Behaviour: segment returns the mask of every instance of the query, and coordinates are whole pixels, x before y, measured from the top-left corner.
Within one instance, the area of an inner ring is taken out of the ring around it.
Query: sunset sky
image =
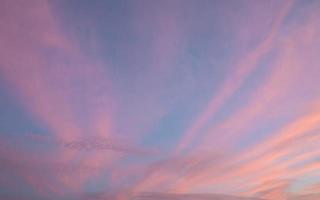
[[[313,0],[96,0],[0,0],[0,199],[13,200],[21,199],[30,200],[133,200],[234,200],[240,198],[274,200],[320,200],[320,1]]]

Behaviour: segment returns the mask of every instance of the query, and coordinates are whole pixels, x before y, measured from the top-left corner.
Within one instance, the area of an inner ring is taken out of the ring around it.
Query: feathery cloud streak
[[[320,100],[319,79],[320,73],[318,53],[320,49],[319,3],[299,1],[238,2],[198,1],[163,1],[159,2],[139,1],[45,1],[5,1],[1,1],[0,28],[0,96],[0,130],[1,141],[0,156],[0,187],[0,198],[53,199],[188,199],[241,199],[291,199],[316,198],[319,192],[316,186],[320,179],[319,149]]]

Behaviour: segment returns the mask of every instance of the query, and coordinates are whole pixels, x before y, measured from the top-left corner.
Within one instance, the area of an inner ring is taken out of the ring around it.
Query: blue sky
[[[315,1],[252,1],[219,1],[175,0],[155,1],[137,0],[103,1],[93,0],[47,1],[33,0],[26,2],[5,0],[1,2],[0,15],[0,108],[1,166],[0,197],[11,199],[23,197],[33,199],[91,199],[90,195],[95,197],[121,199],[140,198],[142,194],[151,193],[155,199],[160,192],[170,199],[172,193],[177,195],[207,193],[281,200],[307,192],[309,187],[319,185],[319,151],[316,144],[320,141],[319,78],[320,73],[318,53],[320,49],[319,3]]]

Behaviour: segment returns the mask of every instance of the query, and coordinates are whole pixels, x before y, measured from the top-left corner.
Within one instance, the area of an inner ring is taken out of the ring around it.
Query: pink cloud
[[[291,8],[292,2],[288,1],[282,10],[278,13],[276,18],[267,36],[254,50],[249,52],[236,64],[235,69],[230,78],[226,79],[220,88],[216,93],[204,110],[203,112],[187,132],[178,147],[178,150],[180,150],[187,146],[194,138],[207,122],[208,123],[212,116],[216,114],[222,106],[224,106],[225,102],[230,99],[233,95],[241,86],[250,75],[257,66],[259,60],[265,56],[273,48],[276,37],[281,26],[286,16]]]
[[[88,134],[98,136],[110,136],[112,133],[112,121],[111,116],[114,109],[114,101],[111,95],[111,85],[106,76],[107,74],[105,69],[100,61],[94,61],[84,55],[76,45],[68,40],[64,35],[62,27],[58,25],[55,15],[52,11],[49,3],[45,1],[31,1],[27,3],[20,3],[9,1],[4,1],[5,6],[1,8],[2,28],[0,38],[2,45],[0,57],[1,63],[0,71],[7,83],[13,87],[21,104],[25,106],[26,110],[30,111],[36,119],[41,122],[59,139],[71,139],[75,137]],[[85,178],[89,176],[89,171],[87,176],[76,176],[64,174],[59,180],[70,187],[79,187]],[[101,167],[109,158],[98,154],[85,158],[88,160],[83,164],[99,163]],[[76,158],[77,153],[64,150],[56,152],[63,161],[71,161]],[[42,178],[39,177],[35,178],[30,176],[29,180],[35,184],[44,186]],[[88,116],[87,120],[79,117],[79,116]],[[78,115],[79,112],[84,112],[85,115]],[[81,88],[85,90],[81,93]]]

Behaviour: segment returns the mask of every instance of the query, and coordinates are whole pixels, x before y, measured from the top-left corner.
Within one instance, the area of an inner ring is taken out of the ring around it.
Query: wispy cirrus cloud
[[[113,199],[117,200],[140,199],[285,199],[317,198],[316,188],[313,195],[295,192],[307,186],[300,179],[318,173],[320,115],[318,78],[319,74],[320,26],[317,2],[306,3],[301,1],[229,2],[166,1],[154,3],[143,1],[131,2],[65,1],[33,1],[27,2],[1,1],[0,62],[0,95],[5,94],[11,102],[0,101],[0,108],[9,111],[0,114],[1,145],[0,150],[0,175],[9,172],[1,182],[5,191],[0,198],[19,198],[11,192],[20,187],[26,188],[25,198],[64,199]],[[2,117],[17,116],[16,107],[22,107],[27,116],[8,124],[2,123]],[[30,124],[30,120],[43,128],[37,130],[11,130],[17,124]],[[298,189],[292,187],[296,182],[301,184]]]
[[[235,69],[231,76],[225,80],[220,89],[216,93],[203,112],[200,116],[188,131],[182,141],[178,149],[180,149],[189,144],[198,133],[209,121],[212,117],[233,95],[241,86],[250,75],[257,66],[259,62],[266,54],[270,52],[275,42],[275,40],[280,28],[292,5],[292,1],[287,1],[281,10],[277,15],[271,28],[268,34],[262,42],[253,50],[249,52],[238,62],[234,68]]]

